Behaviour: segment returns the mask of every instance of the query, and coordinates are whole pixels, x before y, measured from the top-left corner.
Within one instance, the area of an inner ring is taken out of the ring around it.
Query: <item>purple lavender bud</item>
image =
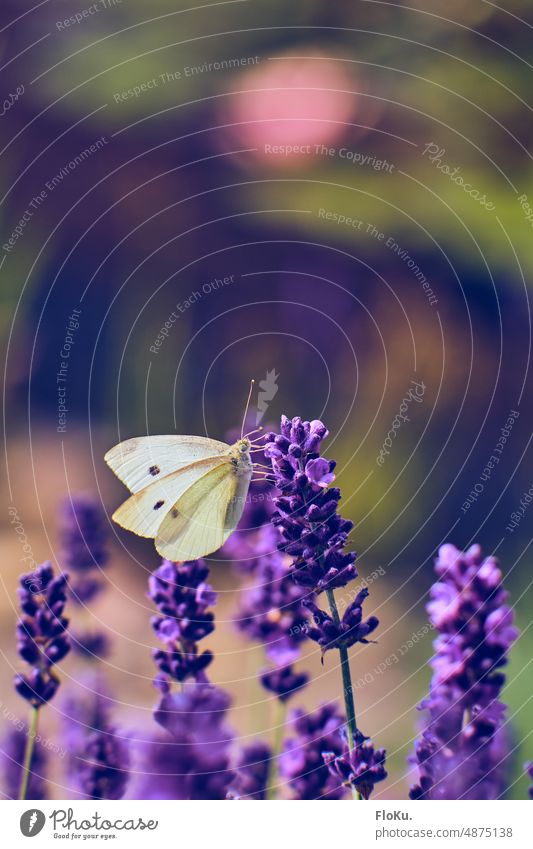
[[[368,635],[374,631],[379,624],[379,620],[374,616],[370,616],[367,620],[363,621],[362,603],[368,595],[368,591],[365,587],[347,608],[340,622],[337,624],[330,615],[323,611],[310,599],[303,602],[312,615],[315,626],[308,629],[308,636],[321,646],[322,654],[334,648],[338,649],[342,646],[348,648],[359,642],[365,644],[369,642]]]
[[[94,661],[107,658],[109,656],[111,648],[110,641],[107,635],[102,632],[82,631],[84,632],[77,631],[73,634],[71,630],[71,647],[74,654],[87,659]]]
[[[240,607],[237,613],[236,622],[238,629],[250,639],[264,644],[267,655],[279,665],[287,664],[293,661],[299,654],[301,642],[306,639],[307,625],[307,612],[303,604],[305,590],[296,585],[282,555],[276,551],[271,554],[263,557],[255,575],[254,584],[243,592]]]
[[[18,594],[22,615],[17,624],[17,647],[19,654],[31,667],[29,673],[15,675],[14,686],[19,694],[37,708],[51,699],[60,685],[53,666],[66,656],[71,647],[66,631],[68,620],[62,615],[66,599],[67,577],[64,573],[55,578],[51,563],[43,563],[35,572],[22,574]]]
[[[129,749],[127,741],[117,732],[110,718],[113,700],[99,677],[88,677],[83,695],[68,696],[63,705],[65,720],[67,746],[69,753],[68,770],[70,782],[82,798],[115,800],[123,798],[129,778]]]
[[[274,483],[280,493],[274,500],[277,511],[272,520],[279,529],[282,537],[281,548],[294,559],[292,567],[295,581],[317,593],[344,586],[357,576],[354,552],[346,552],[347,535],[353,526],[337,513],[340,491],[327,485],[334,480],[333,470],[336,464],[319,456],[320,443],[327,434],[325,426],[320,421],[306,422],[296,416],[290,423],[282,416],[281,435],[268,434],[264,453],[272,466]]]
[[[308,683],[309,679],[308,674],[295,672],[291,664],[290,666],[279,667],[263,672],[260,677],[261,684],[266,690],[275,694],[278,698],[280,702],[286,702],[291,698]]]
[[[154,715],[157,722],[171,734],[176,745],[173,766],[174,774],[181,779],[180,796],[175,798],[190,799],[225,799],[234,776],[230,768],[230,747],[234,737],[226,724],[226,715],[231,701],[225,692],[210,685],[187,685],[183,692],[164,695]]]
[[[157,605],[160,615],[152,617],[152,627],[157,636],[165,645],[165,649],[154,650],[153,657],[160,673],[157,677],[157,687],[161,686],[165,679],[162,675],[179,682],[192,678],[198,681],[206,681],[205,670],[212,660],[212,653],[208,651],[199,654],[197,643],[214,631],[214,615],[207,609],[216,602],[216,594],[206,580],[210,572],[207,564],[201,560],[178,564],[163,559],[161,566],[150,576],[148,597]]]
[[[29,732],[28,726],[22,723],[9,730],[2,742],[1,760],[2,788],[5,797],[16,800],[18,796],[20,787],[27,740]],[[47,798],[46,788],[47,752],[43,744],[36,740],[33,749],[30,765],[30,770],[26,800],[41,800]]]
[[[530,799],[533,799],[533,761],[525,764],[525,769],[532,783],[529,787],[528,792]]]
[[[476,545],[463,553],[450,544],[440,548],[435,568],[438,579],[431,589],[428,612],[438,634],[434,644],[435,654],[431,662],[434,671],[429,698],[419,706],[429,712],[421,738],[416,746],[413,761],[419,766],[419,784],[413,787],[410,794],[412,799],[497,799],[505,791],[505,744],[504,724],[505,706],[498,701],[505,679],[501,669],[507,662],[508,651],[518,632],[512,623],[512,612],[506,603],[507,595],[501,584],[501,572],[492,556],[483,560],[480,547]]]
[[[305,473],[309,483],[318,489],[324,488],[336,478],[332,470],[333,463],[322,458],[316,458],[308,461],[305,467]]]
[[[228,798],[242,800],[265,800],[272,755],[270,746],[262,741],[257,740],[241,749],[235,768],[235,776],[228,794]]]
[[[295,799],[341,799],[346,792],[342,782],[331,773],[322,756],[322,752],[331,752],[334,756],[341,755],[344,749],[342,731],[345,721],[337,706],[331,703],[320,706],[314,713],[307,714],[302,710],[295,711],[292,716],[292,724],[293,736],[287,740],[280,761],[280,775],[289,785]]]
[[[342,755],[336,755],[332,752],[324,752],[323,757],[331,773],[342,781],[344,785],[351,786],[361,795],[363,799],[368,800],[374,789],[375,784],[385,779],[387,775],[385,768],[385,762],[386,754],[384,749],[375,750],[374,745],[370,739],[360,734],[353,749],[349,750],[347,744]]]
[[[73,577],[70,587],[74,601],[80,604],[85,604],[94,599],[103,589],[100,572],[106,565],[108,560],[106,517],[101,505],[95,498],[85,495],[77,495],[63,501],[60,511],[60,541],[62,552],[62,561],[72,573]]]

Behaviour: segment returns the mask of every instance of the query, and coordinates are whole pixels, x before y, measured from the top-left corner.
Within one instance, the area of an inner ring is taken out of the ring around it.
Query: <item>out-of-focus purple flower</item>
[[[273,500],[271,495],[271,510],[267,523],[256,529],[242,530],[237,529],[228,539],[220,551],[225,556],[231,560],[232,567],[239,573],[250,575],[254,575],[260,567],[264,556],[268,556],[277,551],[279,539],[279,534],[270,521],[270,516],[273,510]]]
[[[265,800],[272,757],[271,747],[266,743],[258,740],[242,748],[235,766],[235,775],[227,798],[242,800]]]
[[[100,571],[106,566],[108,559],[106,516],[100,504],[94,497],[86,495],[76,495],[63,501],[60,510],[60,541],[62,553],[62,561],[72,573],[70,588],[75,603],[85,604],[94,599],[103,588]]]
[[[240,607],[236,615],[236,626],[250,639],[262,643],[268,656],[280,665],[290,663],[298,656],[301,644],[307,637],[307,612],[303,604],[306,593],[304,589],[296,585],[283,556],[279,551],[264,557],[254,576],[254,584],[243,592]]]
[[[375,785],[386,778],[385,762],[386,754],[384,749],[375,750],[373,742],[368,738],[359,734],[354,746],[350,751],[347,746],[341,756],[331,752],[323,752],[324,760],[333,776],[341,780],[345,785],[355,788],[365,800],[369,799]]]
[[[230,747],[233,740],[233,734],[226,724],[226,715],[231,700],[225,692],[208,684],[186,685],[182,692],[164,695],[154,714],[157,722],[171,734],[176,745],[173,767],[176,778],[176,790],[180,795],[175,798],[213,800],[226,798],[233,775],[230,765]]]
[[[108,657],[111,649],[109,637],[105,633],[97,631],[76,631],[74,634],[71,628],[70,632],[71,640],[71,647],[74,654],[93,660],[103,659]]]
[[[313,713],[306,713],[302,710],[294,711],[292,718],[292,726],[293,736],[287,740],[280,761],[280,775],[288,784],[295,799],[309,800],[314,799],[340,799],[345,795],[346,791],[342,781],[331,773],[323,758],[323,752],[329,752],[335,756],[343,754],[344,746],[342,732],[345,720],[336,705],[329,703],[321,706]]]
[[[508,597],[502,586],[502,576],[494,557],[483,559],[480,547],[476,545],[463,553],[450,544],[441,547],[435,568],[438,578],[431,590],[428,612],[438,634],[434,644],[435,654],[431,662],[434,671],[429,697],[419,706],[428,712],[421,739],[417,743],[413,760],[419,766],[419,783],[410,790],[412,799],[495,799],[504,793],[506,755],[504,726],[505,706],[498,700],[505,680],[501,669],[507,662],[507,654],[518,632],[512,623],[512,613],[506,602]]]
[[[335,463],[320,457],[319,448],[328,431],[321,421],[306,422],[297,417],[290,420],[282,416],[279,434],[268,433],[264,456],[271,461],[275,485],[281,494],[275,498],[276,513],[271,521],[280,529],[282,540],[280,546],[293,560],[292,567],[294,580],[317,593],[343,586],[356,577],[355,552],[345,552],[348,535],[354,524],[338,515],[337,508],[341,497],[339,488],[327,488],[327,483],[332,482]]]
[[[21,782],[24,759],[29,730],[25,724],[11,728],[2,741],[1,761],[2,789],[5,797],[12,799],[18,799]],[[26,800],[41,800],[47,798],[46,788],[47,752],[44,746],[37,739],[32,750]]]
[[[70,645],[66,630],[69,621],[63,615],[66,599],[67,577],[64,573],[55,578],[52,565],[48,562],[41,565],[36,571],[21,575],[18,593],[22,614],[17,624],[17,646],[19,654],[30,666],[29,673],[16,675],[14,683],[18,693],[35,707],[39,708],[54,696],[59,686],[59,680],[53,667],[64,658],[70,649]]]
[[[207,564],[201,560],[178,564],[164,560],[161,565],[149,578],[149,597],[158,607],[160,615],[152,617],[152,626],[157,636],[165,645],[165,649],[155,650],[153,656],[160,673],[156,680],[157,686],[164,692],[170,679],[181,682],[191,677],[198,681],[206,681],[205,670],[212,660],[212,653],[208,651],[198,654],[197,642],[209,635],[214,630],[214,615],[208,608],[216,603],[216,594],[206,580],[210,571]]]
[[[322,654],[329,650],[343,646],[347,648],[359,642],[365,644],[369,643],[368,636],[378,627],[379,621],[374,615],[363,621],[363,614],[362,605],[368,594],[368,589],[363,587],[354,600],[347,608],[338,625],[331,616],[322,610],[310,598],[303,603],[313,616],[314,627],[310,626],[306,634],[321,646]]]
[[[525,769],[532,783],[529,787],[528,792],[530,799],[533,799],[533,761],[526,763]]]
[[[260,679],[262,686],[267,690],[275,694],[280,702],[286,702],[291,698],[308,683],[309,675],[304,672],[297,673],[290,664],[290,666],[276,667],[261,674]]]
[[[123,797],[128,783],[130,762],[128,741],[118,732],[111,720],[110,715],[114,702],[100,678],[88,678],[83,692],[75,696],[69,695],[63,704],[64,724],[69,755],[68,768],[70,782],[82,798],[118,800]]]

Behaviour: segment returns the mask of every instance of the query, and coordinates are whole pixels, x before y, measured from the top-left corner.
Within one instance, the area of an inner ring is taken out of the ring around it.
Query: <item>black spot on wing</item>
[[[149,469],[149,474],[153,476],[157,476],[160,472],[161,471],[158,465],[152,465]]]
[[[160,509],[164,504],[165,502],[164,500],[160,500],[156,502],[153,509],[156,510]]]
[[[171,511],[171,514],[174,519],[178,518],[179,514],[179,512],[177,508],[173,508]]]

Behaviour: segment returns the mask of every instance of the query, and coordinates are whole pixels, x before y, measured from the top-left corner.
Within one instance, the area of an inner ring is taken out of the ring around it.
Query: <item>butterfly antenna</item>
[[[242,422],[241,433],[241,439],[243,438],[245,423],[249,407],[253,389],[255,382],[253,378],[250,383],[250,387],[246,404]]]

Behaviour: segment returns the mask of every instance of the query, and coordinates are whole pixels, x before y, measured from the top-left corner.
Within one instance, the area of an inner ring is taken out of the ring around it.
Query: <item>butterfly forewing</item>
[[[133,438],[120,443],[107,452],[104,459],[119,478],[134,494],[166,476],[196,461],[225,455],[230,448],[226,443],[199,436],[164,435]]]

